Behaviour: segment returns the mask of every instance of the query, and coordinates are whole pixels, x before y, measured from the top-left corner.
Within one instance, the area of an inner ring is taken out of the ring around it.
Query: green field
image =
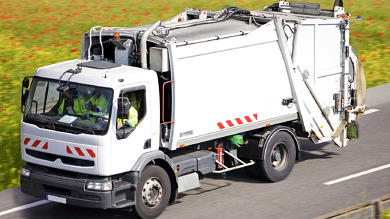
[[[166,20],[183,11],[184,8],[191,8],[217,10],[229,5],[237,6],[251,10],[262,9],[267,5],[273,4],[275,0],[205,0],[195,1],[161,0],[157,1],[151,0],[140,1],[128,0],[109,1],[105,0],[94,1],[78,0],[65,1],[31,0],[0,0],[0,125],[0,191],[9,188],[19,186],[19,171],[22,164],[20,149],[20,122],[22,114],[20,109],[21,81],[26,76],[32,76],[38,67],[70,59],[80,58],[81,33],[87,32],[93,26],[131,27],[151,23],[157,20]],[[389,0],[344,0],[344,6],[353,18],[360,15],[365,20],[352,23],[350,40],[358,54],[364,67],[367,80],[367,86],[371,87],[390,82],[390,38],[389,34],[390,26],[389,18],[390,4]],[[301,0],[305,2],[314,2],[321,3],[322,8],[332,9],[333,0]]]

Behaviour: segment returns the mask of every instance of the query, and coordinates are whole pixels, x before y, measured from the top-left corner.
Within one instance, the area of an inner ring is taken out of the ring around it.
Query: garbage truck
[[[93,27],[82,36],[81,58],[41,67],[30,77],[23,78],[21,105],[23,116],[21,123],[21,146],[22,158],[26,163],[22,166],[20,180],[22,193],[56,202],[90,208],[113,209],[131,208],[142,218],[154,218],[161,214],[168,204],[174,202],[178,194],[200,186],[200,179],[207,174],[216,174],[244,168],[249,176],[273,182],[284,180],[290,173],[301,149],[298,138],[307,138],[316,143],[331,141],[343,148],[351,139],[359,137],[357,119],[365,110],[365,80],[362,66],[349,40],[350,23],[363,19],[345,12],[342,1],[336,0],[333,9],[322,9],[320,4],[279,1],[261,10],[250,11],[230,6],[217,11],[189,9],[166,21],[135,27]]]

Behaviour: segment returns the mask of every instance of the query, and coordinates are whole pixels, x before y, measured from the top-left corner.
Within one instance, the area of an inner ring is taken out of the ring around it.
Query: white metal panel
[[[309,80],[314,83],[315,63],[315,53],[314,55],[315,47],[315,40],[314,36],[315,32],[315,25],[311,24],[306,24],[308,25],[299,25],[296,36],[296,41],[294,47],[294,66],[299,65],[302,70],[306,70],[310,73],[310,77]]]
[[[176,48],[176,53],[177,60],[174,60],[175,82],[175,112],[174,137],[173,142],[220,131],[219,123],[224,124],[225,128],[229,128],[247,124],[246,116],[251,121],[264,120],[282,116],[296,112],[296,107],[290,108],[281,104],[283,98],[292,97],[291,90],[284,62],[280,52],[275,32],[268,29],[263,36],[260,32],[243,36],[185,46]]]
[[[341,43],[340,25],[330,24],[319,24],[316,30],[316,37],[315,41],[317,46],[315,51],[316,59],[316,70],[323,70],[335,67],[340,67]],[[317,77],[321,77],[326,75],[317,74]],[[339,73],[338,71],[334,73]]]
[[[340,21],[334,20],[327,20],[310,19],[302,21],[298,28],[296,35],[296,42],[294,46],[294,66],[298,66],[295,76],[295,80],[298,98],[300,105],[306,106],[300,108],[306,131],[314,131],[319,138],[319,142],[329,140],[331,140],[331,135],[337,128],[341,120],[341,114],[338,112],[334,112],[333,106],[334,106],[333,94],[341,92],[343,84],[342,75],[343,66],[341,61],[342,43],[340,27]],[[302,83],[305,77],[301,75],[305,70],[307,74],[306,84]],[[313,102],[312,96],[316,96],[317,100]],[[329,112],[328,116],[323,116],[324,112]]]

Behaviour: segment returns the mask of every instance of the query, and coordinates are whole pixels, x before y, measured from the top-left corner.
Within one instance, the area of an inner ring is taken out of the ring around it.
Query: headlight
[[[87,182],[86,187],[87,190],[104,191],[111,191],[113,186],[112,185],[112,181],[108,181],[106,182]]]
[[[21,174],[22,176],[30,178],[31,171],[28,169],[22,167],[21,170]]]

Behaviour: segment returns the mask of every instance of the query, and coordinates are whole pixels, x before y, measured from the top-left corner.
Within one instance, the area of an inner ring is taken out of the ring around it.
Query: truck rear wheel
[[[254,165],[250,166],[246,169],[247,174],[252,177],[257,178],[264,179],[268,181],[277,182],[285,179],[290,173],[292,169],[295,162],[296,150],[295,143],[292,137],[289,133],[283,131],[279,131],[272,136],[267,145],[265,145],[265,153],[264,160],[260,160],[256,161]]]
[[[142,173],[137,185],[136,196],[136,201],[135,210],[138,215],[142,218],[155,218],[161,214],[164,210],[168,204],[171,192],[171,186],[168,174],[166,172],[163,168],[154,165],[150,165],[145,168]]]

